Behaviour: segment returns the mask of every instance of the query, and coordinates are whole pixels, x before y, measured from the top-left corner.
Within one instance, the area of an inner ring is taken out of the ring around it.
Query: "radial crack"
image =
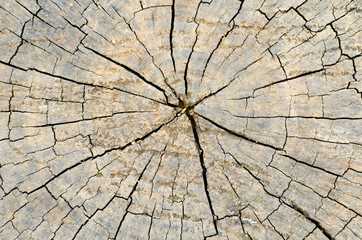
[[[282,150],[282,149],[272,145],[258,141],[254,139],[250,138],[243,134],[239,133],[238,133],[223,126],[201,114],[197,113],[194,113],[197,115],[206,120],[217,127],[225,131],[226,132],[230,133],[230,134],[241,138],[249,142],[253,143],[267,147],[271,148],[275,150]]]
[[[212,214],[213,218],[213,222],[216,233],[216,235],[218,234],[217,221],[218,217],[215,213],[212,203],[208,187],[207,173],[207,169],[205,165],[204,158],[204,152],[201,146],[198,133],[197,130],[197,126],[196,122],[194,118],[190,113],[191,112],[187,111],[186,114],[191,124],[192,129],[194,138],[196,145],[198,151],[200,164],[202,169],[202,174],[204,186],[204,188],[208,202],[210,210]]]
[[[173,33],[174,29],[175,15],[175,1],[177,0],[172,0],[171,13],[171,19],[170,36],[169,34],[170,42],[170,47],[172,63],[173,63],[174,72],[176,72],[176,66],[173,51]]]
[[[136,76],[144,82],[161,92],[165,95],[166,101],[168,98],[166,94],[166,91],[157,85],[152,82],[148,80],[143,76],[139,73],[126,65],[123,64],[118,62],[111,58],[93,49],[83,45],[85,48],[91,51],[97,55],[119,66],[123,68],[129,72]]]

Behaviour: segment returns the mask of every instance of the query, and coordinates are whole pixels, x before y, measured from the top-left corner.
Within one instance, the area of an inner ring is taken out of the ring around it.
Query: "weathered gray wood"
[[[262,0],[68,0],[1,0],[0,5],[0,239],[270,239],[362,239],[362,187],[362,120],[361,1],[297,0],[292,1]]]

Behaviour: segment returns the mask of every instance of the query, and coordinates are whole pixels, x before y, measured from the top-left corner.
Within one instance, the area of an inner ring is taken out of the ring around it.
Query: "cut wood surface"
[[[155,239],[261,240],[266,239],[315,240],[332,239],[341,240],[362,238],[362,4],[359,0],[94,0],[0,0],[0,239],[61,239],[122,239],[126,240]]]

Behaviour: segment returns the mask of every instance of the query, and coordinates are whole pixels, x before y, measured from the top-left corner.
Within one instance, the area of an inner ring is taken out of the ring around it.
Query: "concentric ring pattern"
[[[5,239],[293,239],[362,239],[362,164],[362,63],[361,59],[362,34],[361,1],[353,0],[118,0],[2,0],[0,6],[0,238]]]

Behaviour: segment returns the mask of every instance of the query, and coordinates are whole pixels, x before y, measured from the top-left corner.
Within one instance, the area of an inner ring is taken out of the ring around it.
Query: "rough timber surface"
[[[262,240],[267,239],[313,240],[334,239],[362,239],[362,97],[362,1],[356,0],[78,0],[0,0],[0,239],[156,239]]]

